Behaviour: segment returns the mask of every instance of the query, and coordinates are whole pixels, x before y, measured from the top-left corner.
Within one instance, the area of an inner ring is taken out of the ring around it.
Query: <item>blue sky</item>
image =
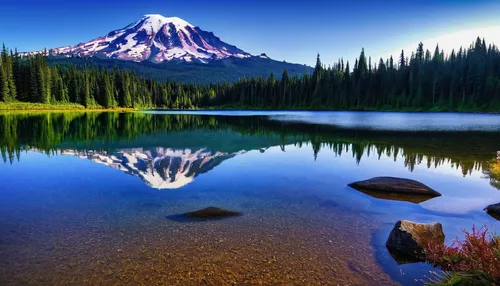
[[[17,47],[19,51],[29,51],[75,44],[86,41],[123,27],[140,18],[143,14],[154,13],[166,16],[177,16],[208,31],[212,31],[223,40],[253,54],[265,53],[274,59],[313,65],[318,51],[326,64],[335,63],[340,56],[353,61],[363,46],[367,54],[376,58],[396,53],[402,49],[414,49],[419,41],[424,41],[424,46],[432,51],[436,43],[426,43],[425,41],[442,41],[449,46],[466,44],[474,39],[457,39],[462,36],[461,31],[469,31],[468,37],[478,31],[488,40],[500,45],[500,0],[475,1],[471,0],[408,0],[338,1],[330,0],[290,1],[252,0],[247,1],[229,0],[210,1],[206,0],[168,0],[76,1],[46,0],[0,1],[0,38],[0,42],[4,42],[11,48]]]

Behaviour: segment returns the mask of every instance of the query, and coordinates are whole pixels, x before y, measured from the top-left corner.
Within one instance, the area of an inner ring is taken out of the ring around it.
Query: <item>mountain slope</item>
[[[140,63],[113,59],[101,59],[93,57],[72,57],[68,58],[60,57],[49,57],[49,64],[54,65],[87,67],[91,67],[95,66],[99,68],[111,69],[116,68],[133,71],[142,76],[162,81],[168,80],[177,82],[198,83],[203,83],[232,82],[244,77],[261,76],[267,78],[271,72],[279,79],[285,67],[291,76],[311,73],[313,69],[309,66],[278,61],[258,56],[252,56],[247,58],[227,58],[207,64],[197,63],[173,62],[165,62],[157,64],[145,61]]]

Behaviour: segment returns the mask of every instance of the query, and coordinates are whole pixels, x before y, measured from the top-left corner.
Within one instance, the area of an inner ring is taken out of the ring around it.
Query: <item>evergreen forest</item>
[[[447,54],[437,46],[431,52],[420,42],[415,51],[408,53],[403,51],[395,58],[372,60],[363,49],[353,64],[341,59],[330,65],[323,64],[319,55],[312,73],[290,75],[286,69],[279,75],[271,73],[267,78],[260,76],[248,78],[244,77],[234,82],[191,83],[169,80],[162,80],[141,76],[129,69],[107,68],[97,65],[75,65],[70,62],[60,63],[56,61],[49,64],[46,57],[39,55],[23,57],[3,45],[0,60],[0,102],[28,102],[50,104],[69,103],[82,105],[87,108],[158,108],[181,109],[208,108],[352,110],[413,110],[458,111],[500,111],[500,52],[497,46],[486,43],[484,39],[477,38],[470,46]]]

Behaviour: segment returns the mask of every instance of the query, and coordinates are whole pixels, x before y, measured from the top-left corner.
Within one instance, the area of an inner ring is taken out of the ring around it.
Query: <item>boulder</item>
[[[415,201],[422,201],[422,196],[426,196],[430,198],[440,196],[442,195],[440,193],[421,183],[417,181],[409,179],[390,177],[376,177],[363,181],[355,182],[347,185],[359,191],[367,193],[371,193],[375,192],[384,193],[399,194],[404,195],[409,197],[416,196],[420,197]]]
[[[227,218],[225,217],[239,216],[243,213],[238,212],[215,207],[208,207],[203,209],[195,211],[176,215],[168,216],[166,217],[172,220],[181,222],[188,221],[202,221],[209,220]]]
[[[441,223],[436,222],[428,224],[418,223],[405,220],[401,220],[396,223],[387,240],[386,247],[392,252],[405,256],[409,259],[415,261],[421,261],[425,259],[425,249],[429,243],[438,244],[443,244],[445,239]]]
[[[494,204],[490,205],[484,209],[488,214],[498,220],[500,220],[500,203],[496,204]]]

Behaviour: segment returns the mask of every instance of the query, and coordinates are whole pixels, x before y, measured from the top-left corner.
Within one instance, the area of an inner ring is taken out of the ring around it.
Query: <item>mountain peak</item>
[[[194,26],[188,22],[181,18],[177,17],[166,17],[162,15],[158,14],[146,14],[140,19],[142,20],[138,22],[147,21],[153,25],[162,26],[166,24],[172,24],[176,26],[177,27],[190,27],[194,28]]]
[[[147,61],[158,63],[168,61],[192,62],[207,63],[230,57],[243,58],[251,57],[251,55],[233,45],[227,44],[212,33],[203,30],[178,17],[168,17],[158,14],[145,14],[137,21],[121,29],[115,30],[105,35],[77,45],[51,49],[52,56],[71,56],[108,58],[140,62]],[[28,55],[40,52],[22,54]]]

